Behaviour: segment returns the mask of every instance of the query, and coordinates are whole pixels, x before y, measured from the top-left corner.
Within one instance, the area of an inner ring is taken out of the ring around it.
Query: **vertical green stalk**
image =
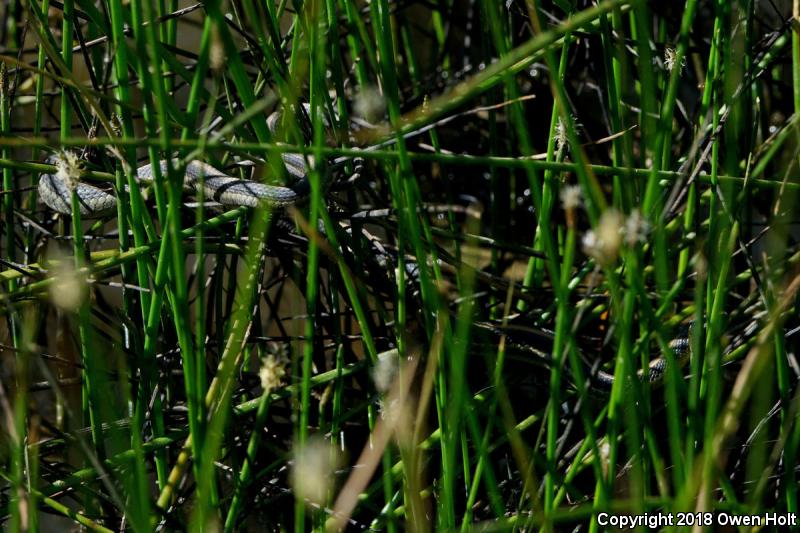
[[[119,226],[119,236],[120,250],[124,252],[130,247],[128,227],[132,230],[134,246],[143,246],[147,241],[145,222],[149,217],[144,206],[138,183],[135,178],[136,156],[135,150],[131,147],[124,149],[125,165],[117,171],[116,191],[119,198],[117,218]],[[134,429],[131,433],[131,444],[137,454],[141,454],[141,440],[138,429],[143,422],[144,412],[149,403],[155,371],[155,342],[156,328],[147,327],[152,303],[160,316],[161,302],[161,291],[155,290],[153,298],[149,292],[141,292],[138,297],[140,311],[145,337],[141,345],[141,355],[137,363],[142,378],[133,400]],[[111,0],[110,5],[112,40],[114,47],[114,73],[117,81],[116,96],[122,103],[131,101],[130,89],[128,47],[124,33],[125,17],[120,0]],[[135,137],[133,118],[130,109],[122,104],[117,109],[123,141]],[[153,439],[163,435],[163,421],[162,402],[159,394],[151,408]],[[144,509],[149,508],[149,489],[141,467],[136,472],[136,485],[139,505]],[[163,450],[157,450],[154,455],[159,490],[167,483],[167,468],[166,455]],[[136,274],[139,287],[149,287],[150,260],[143,256],[136,260]],[[130,280],[131,274],[126,270],[122,270],[123,280]],[[129,292],[124,291],[125,302],[131,301]],[[138,337],[133,335],[134,345],[139,348]],[[143,466],[144,461],[141,457],[136,463]],[[127,303],[128,309],[133,303]]]
[[[423,241],[432,242],[430,227],[426,219],[418,215],[416,207],[422,204],[416,180],[413,175],[404,137],[400,133],[400,99],[395,60],[396,56],[393,28],[390,22],[388,1],[380,0],[371,4],[380,58],[380,73],[388,110],[390,123],[394,131],[399,165],[389,171],[389,182],[393,198],[393,204],[398,214],[400,234],[404,233],[416,257],[423,305],[429,311],[424,314],[426,329],[430,336],[434,330],[434,317],[442,322],[438,327],[442,328],[445,346],[453,346],[454,339],[446,315],[439,315],[442,305],[441,299],[434,288],[427,266],[429,256],[434,278],[441,279],[441,272],[434,252],[425,245]],[[448,385],[446,367],[441,365],[436,369],[435,392],[437,414],[443,437],[441,443],[442,471],[441,478],[442,490],[437,521],[439,527],[455,528],[455,493],[458,433],[460,404],[454,403],[454,410],[448,409]],[[401,262],[399,269],[404,268]],[[461,374],[459,381],[464,380]]]
[[[792,30],[792,76],[793,84],[792,88],[794,112],[797,116],[800,112],[800,32]],[[784,417],[782,426],[790,435],[786,442],[784,454],[784,462],[788,465],[796,464],[800,442],[800,426],[795,419],[793,427],[790,417]],[[786,511],[797,515],[799,509],[797,485],[797,476],[794,468],[784,468],[784,475],[785,482],[783,485],[785,493]],[[779,371],[779,383],[782,399],[787,397],[787,386],[786,358],[776,353],[777,363]],[[800,0],[793,0],[792,16],[795,23],[800,21]],[[776,343],[780,343],[781,339],[776,334]]]
[[[296,445],[300,450],[307,445],[310,409],[310,383],[315,346],[319,287],[319,246],[316,239],[310,239],[308,243],[306,281],[306,300],[307,318],[304,332],[305,338],[302,357],[301,376],[300,410]],[[309,52],[310,115],[313,134],[314,160],[319,161],[322,155],[319,149],[324,141],[322,110],[324,83],[324,75],[326,68],[322,33],[319,28],[323,19],[322,6],[320,0],[309,0],[304,3],[304,11],[297,16],[305,23],[299,25],[308,31],[307,36]],[[309,177],[311,192],[309,203],[309,228],[318,228],[322,199],[321,181],[318,169],[312,168]],[[305,503],[302,498],[297,498],[295,504],[295,532],[300,533],[306,530]],[[299,34],[297,22],[295,24],[296,38]],[[297,57],[293,46],[293,60]],[[299,48],[297,39],[294,46]]]
[[[13,177],[13,170],[5,166],[2,171],[3,196],[2,201],[5,231],[3,236],[5,240],[5,250],[9,261],[17,261],[15,236],[14,211],[15,199]],[[5,63],[1,63],[0,68],[0,136],[10,136],[11,132],[9,82]],[[12,337],[16,337],[17,329],[15,314],[11,313],[9,325]],[[18,285],[17,279],[10,279],[6,285],[9,292],[15,291]],[[4,159],[10,159],[11,155],[9,148],[3,147],[0,153]]]
[[[180,210],[183,179],[174,172],[171,160],[167,158],[167,184],[162,183],[159,155],[153,146],[148,149],[155,179],[154,185],[158,217],[165,231],[159,256],[159,268],[164,264],[169,266],[170,278],[173,282],[169,292],[172,315],[179,344],[184,368],[184,382],[189,410],[189,422],[196,479],[200,479],[200,474],[203,470],[200,463],[205,419],[203,399],[206,383],[196,383],[196,357],[189,325],[188,300],[184,255],[180,235],[181,231]],[[151,58],[145,68],[144,61],[140,61],[139,75],[145,95],[145,124],[149,136],[158,138],[161,151],[167,155],[171,155],[170,140],[171,130],[167,116],[166,104],[168,97],[163,84],[159,48],[154,21],[153,0],[133,0],[131,4],[136,39],[141,58]],[[202,486],[210,490],[211,494],[199,494],[199,510],[204,511],[208,502],[216,500],[215,484],[213,480]],[[155,133],[157,123],[160,128],[160,134]],[[151,305],[150,316],[155,314]],[[163,190],[166,184],[166,196]],[[205,523],[205,516],[200,523]]]
[[[99,399],[96,380],[99,376],[96,354],[92,352],[91,326],[88,305],[88,288],[83,280],[77,280],[81,285],[81,295],[78,310],[78,321],[80,349],[84,366],[83,381],[83,404],[91,430],[93,444],[100,456],[104,457],[104,441],[98,403]],[[72,208],[72,234],[75,272],[80,271],[84,264],[85,253],[79,200],[73,189],[71,198]],[[63,6],[61,59],[68,70],[72,68],[72,49],[74,25],[74,0],[64,0]],[[66,90],[62,90],[60,105],[60,138],[65,139],[71,136],[72,125],[72,109]],[[78,175],[71,178],[77,179]]]
[[[553,170],[546,170],[543,175],[542,206],[541,219],[544,223],[537,224],[534,245],[535,250],[544,252],[541,235],[543,231],[551,231],[546,222],[550,217],[559,193],[559,184]],[[547,146],[547,161],[561,161],[565,155],[566,141],[566,134],[563,130],[568,126],[560,120],[560,111],[557,105],[552,106]],[[524,287],[541,287],[545,275],[543,260],[535,257],[529,260],[523,283]],[[558,78],[563,81],[569,55],[570,34],[566,34],[563,41],[559,57],[558,68]],[[525,308],[525,303],[521,299],[519,306],[521,310]]]
[[[17,311],[10,309],[7,324],[11,339],[11,344],[16,355],[13,368],[16,372],[15,378],[14,413],[6,413],[9,417],[13,416],[13,426],[8,428],[9,437],[10,489],[11,495],[9,499],[10,531],[21,531],[27,525],[22,509],[32,503],[30,496],[26,494],[24,479],[24,460],[26,448],[24,436],[26,431],[29,374],[28,370],[30,355],[20,343],[20,334],[25,335],[20,330]],[[17,256],[15,239],[14,208],[15,199],[12,168],[3,168],[2,186],[3,200],[2,206],[5,230],[5,251],[10,261],[16,261]],[[0,136],[9,136],[11,131],[10,122],[10,89],[5,62],[0,67]],[[13,279],[7,282],[7,291],[12,292],[18,288],[17,280]],[[0,152],[0,156],[6,159],[10,157],[10,150],[4,147]],[[8,23],[15,25],[16,21],[12,15]]]

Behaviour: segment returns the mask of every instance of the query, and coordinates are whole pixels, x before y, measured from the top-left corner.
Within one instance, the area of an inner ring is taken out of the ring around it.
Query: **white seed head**
[[[555,128],[554,139],[556,146],[557,151],[561,152],[567,147],[568,143],[568,138],[566,125],[561,117],[559,117]]]
[[[562,152],[569,148],[568,124],[564,121],[563,117],[559,116],[555,129],[553,138],[555,141],[557,151]],[[575,115],[571,114],[570,113],[571,121],[576,129],[581,127],[581,124]]]
[[[51,300],[56,307],[68,312],[73,312],[78,309],[83,300],[85,292],[86,278],[77,271],[76,272],[73,258],[64,256],[53,269],[52,282],[50,286],[50,294]]]
[[[383,95],[375,88],[371,86],[365,86],[355,98],[354,107],[355,114],[368,122],[373,123],[380,121],[384,116],[386,104]]]
[[[604,437],[598,447],[598,452],[601,463],[602,468],[605,474],[607,474],[610,463],[611,452],[611,448],[609,443],[607,439]]]
[[[667,71],[671,72],[677,67],[679,70],[679,75],[685,66],[685,57],[681,58],[678,62],[678,57],[677,50],[668,46],[665,50],[664,64]]]
[[[297,497],[302,499],[309,503],[324,506],[327,499],[328,493],[333,481],[333,476],[337,461],[335,449],[323,438],[319,436],[312,436],[305,445],[300,447],[296,446],[294,452],[294,456],[290,478],[291,485]]]
[[[409,398],[399,398],[390,396],[379,399],[378,404],[380,417],[393,432],[395,439],[401,443],[409,443],[413,435],[413,401]]]
[[[395,398],[389,399],[380,398],[378,401],[378,411],[382,419],[394,420],[397,414],[399,401]]]
[[[692,263],[694,266],[697,276],[697,281],[705,280],[707,275],[708,269],[708,264],[707,260],[705,256],[702,252],[697,252],[692,259]]]
[[[378,354],[378,359],[372,370],[372,376],[376,389],[383,394],[387,393],[391,387],[397,373],[398,367],[398,359],[399,355],[397,350],[395,349]]]
[[[209,51],[209,63],[212,70],[219,71],[223,69],[225,65],[226,56],[224,46],[219,30],[216,25],[213,25],[211,33],[211,39]]]
[[[285,375],[285,364],[272,354],[270,354],[263,359],[259,374],[260,381],[265,394],[277,388],[282,385],[282,380]]]
[[[601,216],[596,227],[585,234],[583,240],[583,248],[585,253],[591,257],[601,266],[608,266],[613,264],[617,259],[622,242],[622,229],[624,221],[622,216],[617,210],[612,208],[605,211]]]
[[[633,247],[638,243],[642,243],[646,242],[649,233],[651,229],[650,223],[641,213],[638,209],[634,209],[625,221],[624,232],[624,238],[626,246]]]
[[[563,208],[565,211],[578,208],[582,202],[582,191],[580,185],[567,185],[561,189],[560,196]]]
[[[74,190],[77,186],[81,173],[81,162],[76,154],[71,151],[65,151],[55,155],[56,177],[62,181],[70,190]]]

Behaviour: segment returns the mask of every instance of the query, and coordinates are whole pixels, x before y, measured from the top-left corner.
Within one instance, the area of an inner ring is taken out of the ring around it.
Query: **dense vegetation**
[[[198,5],[174,0],[3,0],[0,36],[0,523],[10,531],[107,530],[453,530],[600,531],[599,512],[629,514],[710,511],[732,515],[798,512],[797,456],[800,445],[797,344],[800,255],[795,209],[800,173],[800,5],[786,1],[499,0],[210,0]],[[305,153],[308,198],[287,208],[225,206],[182,188],[183,170],[191,160],[204,160],[234,177],[277,183],[290,181],[280,155]],[[95,220],[81,217],[76,180],[103,186],[119,198],[115,211]],[[72,186],[71,215],[57,215],[36,197],[42,175],[66,176]],[[135,181],[137,166],[173,158],[151,185]],[[266,118],[277,108],[284,119],[271,131]]]

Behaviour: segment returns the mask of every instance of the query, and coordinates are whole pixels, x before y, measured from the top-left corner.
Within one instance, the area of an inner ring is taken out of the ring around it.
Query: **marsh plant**
[[[705,518],[798,513],[798,294],[800,271],[796,202],[800,179],[800,9],[798,2],[596,0],[229,0],[3,0],[0,9],[0,525],[9,531],[220,531],[601,531],[608,518],[698,512]]]

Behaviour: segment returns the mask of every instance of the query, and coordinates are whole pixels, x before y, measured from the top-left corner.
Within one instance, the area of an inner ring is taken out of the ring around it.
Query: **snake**
[[[231,176],[198,159],[189,161],[185,166],[183,180],[184,187],[220,204],[233,207],[246,206],[250,207],[265,206],[284,208],[295,204],[309,196],[311,189],[307,171],[314,159],[297,153],[281,153],[284,169],[294,182],[285,186],[267,184]],[[52,210],[63,215],[72,215],[72,191],[76,194],[81,216],[85,218],[100,218],[116,212],[117,197],[95,186],[83,182],[71,183],[59,172],[42,174],[38,186],[39,199]],[[136,168],[135,180],[143,185],[154,181],[154,165],[149,163]],[[268,128],[275,136],[281,119],[281,111],[274,111],[267,119]],[[162,160],[157,163],[162,175],[166,175],[171,161]],[[46,161],[51,164],[57,163],[58,156],[50,156]],[[178,167],[180,162],[173,158],[172,165]],[[308,113],[310,109],[309,104],[302,104]]]
[[[298,203],[310,194],[308,170],[311,159],[297,153],[282,153],[281,157],[285,169],[295,183],[285,186],[271,185],[230,176],[201,160],[191,160],[185,167],[183,181],[184,188],[200,193],[207,199],[211,199],[224,206],[239,206],[256,207],[260,205],[282,208]],[[116,210],[117,198],[102,189],[80,181],[71,186],[59,173],[42,175],[38,184],[39,197],[51,209],[59,214],[72,215],[71,195],[73,188],[77,196],[81,217],[98,218],[112,213]],[[662,354],[651,361],[647,369],[640,369],[637,373],[639,381],[654,383],[660,381],[666,373],[667,361]],[[596,388],[607,391],[611,389],[615,381],[614,374],[602,370],[595,369],[590,372],[590,381]],[[677,362],[685,360],[690,354],[689,334],[673,338],[668,346],[674,351]],[[145,184],[154,181],[154,166],[149,163],[138,167],[135,177],[138,182]],[[281,111],[274,111],[266,120],[272,135],[276,134],[281,118]],[[170,162],[162,160],[158,163],[162,176],[167,173]],[[172,163],[176,167],[180,162],[173,158]],[[375,256],[381,256],[386,252],[377,251]],[[306,112],[310,111],[308,104],[303,104]],[[56,162],[52,155],[47,162]]]
[[[549,363],[553,362],[552,344],[555,333],[543,329],[509,324],[501,326],[491,322],[476,321],[473,325],[495,336],[500,336],[506,338],[506,346],[531,355],[538,359]],[[612,371],[603,370],[591,362],[596,358],[578,348],[587,381],[591,389],[603,395],[609,393],[617,379]],[[680,332],[669,341],[668,346],[675,356],[672,360],[678,367],[683,366],[691,357],[691,337],[694,326],[689,323],[679,326]],[[635,378],[638,382],[656,385],[664,380],[670,362],[663,352],[652,359],[647,367],[636,371]]]
[[[665,377],[667,366],[667,360],[662,354],[650,361],[647,369],[639,369],[637,372],[637,379],[642,382],[656,383],[661,381]],[[673,338],[669,343],[669,347],[674,353],[675,360],[679,365],[689,357],[691,352],[691,345],[689,336],[687,331],[687,334]],[[610,391],[614,384],[615,378],[612,373],[600,370],[591,373],[590,378],[593,384],[600,389]]]

